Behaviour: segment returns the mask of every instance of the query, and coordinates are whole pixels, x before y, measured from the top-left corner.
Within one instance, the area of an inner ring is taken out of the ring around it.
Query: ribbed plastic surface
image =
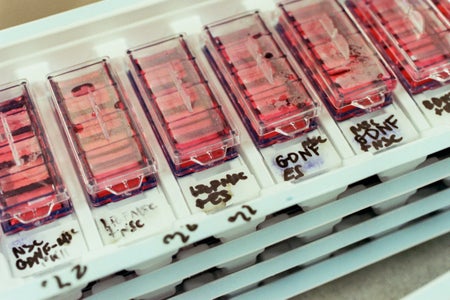
[[[224,296],[251,300],[257,297],[284,298],[293,296],[450,231],[450,182],[450,125],[448,112],[438,115],[428,107],[428,93],[411,97],[399,83],[394,91],[393,103],[378,110],[337,123],[325,109],[319,110],[316,129],[287,141],[260,148],[256,146],[204,54],[203,26],[256,8],[285,52],[289,53],[275,30],[278,8],[273,1],[199,0],[180,7],[178,1],[105,1],[30,24],[0,32],[0,57],[8,58],[0,63],[0,82],[10,82],[23,78],[27,79],[49,139],[49,143],[73,204],[74,213],[49,224],[8,236],[0,234],[0,294],[4,299],[44,298],[59,297],[64,298],[121,299],[162,298],[209,299]],[[91,206],[81,184],[52,107],[46,79],[49,73],[107,55],[122,84],[123,89],[156,162],[157,187],[100,208]],[[128,71],[126,50],[181,32],[217,94],[218,101],[229,114],[239,133],[238,157],[203,171],[180,177],[174,175],[150,123],[142,121],[147,119]],[[450,88],[446,86],[432,91],[434,98],[445,97]],[[301,77],[305,74],[288,53],[287,58]]]

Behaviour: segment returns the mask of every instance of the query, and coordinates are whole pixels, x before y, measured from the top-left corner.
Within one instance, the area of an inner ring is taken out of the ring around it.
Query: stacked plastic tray
[[[0,293],[4,298],[164,298],[209,299],[221,297],[252,298],[258,297],[283,298],[293,296],[450,231],[450,179],[449,24],[445,1],[283,1],[199,1],[181,6],[175,1],[105,1],[0,32],[0,83],[1,178]],[[384,18],[393,14],[399,24]]]

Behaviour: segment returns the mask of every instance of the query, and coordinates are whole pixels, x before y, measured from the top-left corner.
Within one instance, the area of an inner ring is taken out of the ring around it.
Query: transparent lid
[[[278,138],[294,137],[308,129],[311,123],[318,113],[318,103],[311,95],[305,87],[305,81],[296,73],[258,13],[256,12],[238,16],[206,26],[206,45],[219,75],[232,92],[232,96],[239,108],[238,110],[249,123],[257,142],[261,146],[267,145]],[[219,74],[227,74],[224,78]]]
[[[381,45],[387,57],[397,68],[402,79],[413,94],[422,90],[421,85],[428,86],[432,80],[438,86],[450,81],[450,23],[441,16],[432,6],[429,2],[420,0],[379,0],[375,1],[367,0],[365,1],[350,1],[355,13],[364,22],[366,26],[370,26],[369,34]]]
[[[433,0],[433,2],[436,6],[442,13],[447,19],[449,22],[450,20],[450,1],[448,0]]]
[[[177,36],[129,50],[129,55],[137,80],[143,89],[143,106],[155,127],[166,153],[177,175],[181,176],[196,170],[196,166],[200,170],[223,161],[229,158],[231,149],[237,145],[238,141],[237,132],[229,121],[228,116],[217,100],[212,88],[205,78],[196,59],[191,53],[183,36]]]
[[[311,74],[319,90],[325,93],[327,101],[337,110],[349,107],[353,107],[368,110],[381,105],[390,98],[391,93],[396,84],[396,80],[387,67],[381,60],[343,10],[337,1],[329,0],[319,1],[286,1],[279,5],[283,13],[280,17],[280,23],[283,28],[283,33],[290,42],[290,47],[294,54],[302,60],[303,65],[308,68],[307,72]]]
[[[153,159],[144,143],[143,137],[138,127],[134,122],[135,118],[128,106],[122,93],[120,85],[112,71],[107,58],[103,58],[48,75],[48,78],[53,93],[55,106],[59,115],[74,157],[77,163],[79,176],[83,179],[86,191],[91,195],[94,205],[97,198],[102,194],[120,195],[125,196],[139,189],[148,181],[147,177],[155,173],[155,167]]]
[[[26,227],[26,224],[45,222],[71,212],[71,206],[69,202],[69,197],[54,161],[39,117],[31,98],[25,80],[11,84],[0,86],[0,209],[2,225],[5,231],[16,231],[20,227]]]

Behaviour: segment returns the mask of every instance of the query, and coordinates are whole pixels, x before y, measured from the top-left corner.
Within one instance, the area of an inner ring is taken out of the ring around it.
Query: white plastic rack
[[[126,49],[181,32],[185,33],[214,85],[220,86],[202,53],[202,29],[204,25],[242,12],[258,9],[269,24],[276,25],[277,7],[274,1],[231,0],[159,1],[144,0],[124,1],[107,0],[0,32],[0,82],[5,83],[24,78],[28,80],[44,122],[56,160],[60,167],[74,206],[74,214],[47,225],[11,236],[0,235],[0,294],[2,299],[88,298],[93,299],[159,299],[169,297],[180,299],[206,299],[221,298],[254,299],[260,297],[273,299],[291,297],[450,231],[450,118],[448,114],[440,117],[431,114],[412,99],[400,85],[396,88],[394,103],[386,108],[337,124],[323,108],[318,117],[318,129],[307,135],[327,137],[327,144],[317,168],[305,171],[305,176],[295,183],[280,180],[265,156],[253,144],[237,114],[231,114],[240,132],[239,158],[223,167],[196,174],[185,183],[173,176],[150,126],[144,122],[142,126],[158,164],[158,187],[148,195],[135,197],[101,208],[90,208],[80,186],[50,103],[50,94],[46,84],[46,75],[53,71],[103,56],[109,56],[140,119],[144,117],[128,79],[126,57]],[[215,176],[234,169],[244,170],[252,182],[236,192],[230,205],[210,212],[193,209],[184,189],[194,182],[207,182]],[[398,120],[396,133],[403,141],[375,151],[360,151],[348,128],[369,119],[381,121],[392,115]],[[33,244],[33,240],[48,241],[57,239],[65,234],[66,242],[58,249],[58,258],[48,256],[37,264],[21,264],[11,249]],[[118,216],[125,232],[113,238],[100,224],[99,220]],[[137,220],[133,213],[140,209],[139,217],[146,226],[133,232],[125,223]],[[232,110],[225,92],[219,88],[223,104]],[[304,136],[285,146],[295,147]],[[447,94],[450,89],[448,85],[439,91]]]

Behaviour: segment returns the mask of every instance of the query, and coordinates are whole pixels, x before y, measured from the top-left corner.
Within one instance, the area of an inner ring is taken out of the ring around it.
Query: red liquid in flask
[[[257,12],[235,17],[216,23],[207,26],[205,31],[207,37],[205,51],[213,67],[241,116],[255,143],[260,147],[264,147],[291,139],[315,128],[315,119],[318,109],[317,103],[305,86],[304,82],[294,70],[272,35]]]
[[[135,78],[142,91],[142,105],[162,145],[165,154],[175,175],[182,176],[195,172],[201,171],[224,162],[237,156],[236,146],[238,139],[237,134],[216,97],[210,85],[205,78],[195,58],[192,54],[183,36],[178,36],[140,47],[129,51],[130,60],[135,73]]]
[[[396,80],[384,63],[380,59],[337,2],[331,0],[315,1],[294,1],[286,2],[280,5],[281,11],[278,28],[282,37],[302,67],[303,66],[320,93],[328,109],[335,119],[339,121],[377,109],[392,102],[392,92],[396,85]]]
[[[29,94],[26,82],[20,82],[6,86],[0,87],[0,186],[1,192],[0,207],[2,226],[5,233],[10,234],[22,230],[32,228],[40,224],[44,224],[71,213],[72,209],[69,196],[66,191],[54,161],[39,117],[34,104]]]
[[[442,17],[428,2],[415,0],[402,1],[373,0],[375,1],[348,1],[347,3],[353,13],[364,25],[367,32],[372,38],[380,51],[394,67],[401,81],[411,94],[416,94],[429,89],[437,88],[450,82],[450,33],[448,21],[444,21]]]
[[[54,102],[61,119],[66,135],[72,150],[72,154],[77,163],[78,172],[84,183],[84,187],[93,205],[98,206],[114,201],[121,200],[156,186],[154,163],[149,151],[145,147],[143,138],[133,120],[132,114],[127,105],[121,92],[119,83],[113,74],[110,65],[105,58],[50,75],[49,81],[54,94]]]

